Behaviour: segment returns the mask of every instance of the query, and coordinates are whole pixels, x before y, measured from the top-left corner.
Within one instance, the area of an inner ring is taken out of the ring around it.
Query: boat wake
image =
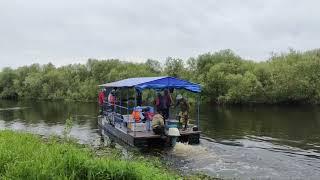
[[[177,143],[176,147],[172,151],[173,158],[176,158],[175,163],[182,172],[187,173],[200,171],[212,176],[220,178],[255,179],[291,179],[309,177],[309,179],[317,179],[320,175],[320,168],[319,153],[313,151],[301,149],[296,147],[291,147],[286,145],[274,144],[270,142],[270,138],[259,138],[245,137],[243,139],[216,141],[209,138],[201,138],[201,144],[195,146],[181,143]]]
[[[177,142],[175,146],[172,151],[177,156],[182,157],[195,156],[199,155],[203,156],[203,154],[207,154],[208,152],[205,147],[201,146],[194,145],[190,145],[186,143]]]

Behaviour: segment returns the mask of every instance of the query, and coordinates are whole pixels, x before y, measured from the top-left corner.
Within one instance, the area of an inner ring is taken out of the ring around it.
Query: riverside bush
[[[4,68],[0,74],[0,98],[20,99],[37,99],[54,100],[93,101],[97,101],[98,84],[101,84],[131,77],[139,77],[162,76],[167,75],[177,77],[201,84],[203,88],[201,95],[202,100],[210,102],[220,103],[237,104],[261,103],[270,104],[286,104],[299,103],[320,104],[320,49],[315,49],[310,51],[302,52],[291,50],[287,53],[275,54],[265,61],[258,62],[244,59],[237,55],[232,50],[222,50],[217,52],[201,54],[194,58],[189,58],[186,62],[181,59],[168,57],[163,65],[158,61],[149,59],[144,63],[134,63],[121,61],[116,59],[102,60],[89,59],[86,64],[76,64],[57,67],[50,63],[43,65],[36,64],[20,67],[16,69]],[[143,92],[144,98],[154,99],[155,93],[149,93]],[[130,99],[134,97],[133,91],[130,91]]]

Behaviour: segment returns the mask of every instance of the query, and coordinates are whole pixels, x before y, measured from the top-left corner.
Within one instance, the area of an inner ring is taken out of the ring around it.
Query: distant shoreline
[[[256,62],[243,59],[230,50],[224,50],[213,53],[200,54],[197,58],[191,58],[186,61],[180,59],[168,57],[164,65],[158,61],[150,59],[143,63],[136,63],[121,61],[116,59],[104,60],[99,60],[89,59],[86,64],[75,64],[57,67],[50,63],[43,65],[36,64],[20,67],[16,69],[4,68],[0,73],[0,99],[26,99],[59,100],[86,102],[93,102],[97,101],[97,94],[99,90],[98,84],[115,81],[132,77],[149,77],[162,76],[166,75],[176,77],[200,84],[202,87],[201,98],[202,102],[210,102],[210,104],[234,104],[243,105],[266,104],[284,105],[299,104],[320,104],[320,49],[303,52],[291,50],[285,54],[275,54],[268,61]],[[144,93],[144,98],[149,99],[155,96],[155,93],[150,92]],[[194,100],[195,96],[189,93],[190,102]],[[133,90],[130,96],[134,96]]]

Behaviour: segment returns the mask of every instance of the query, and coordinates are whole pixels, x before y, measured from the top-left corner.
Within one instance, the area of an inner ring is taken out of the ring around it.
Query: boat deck
[[[160,138],[160,135],[155,135],[153,131],[145,131],[141,132],[129,132],[128,134],[132,136],[132,137],[139,138]],[[181,136],[192,134],[198,134],[201,132],[199,131],[192,131],[192,129],[188,129],[184,131],[181,130],[179,131]]]
[[[114,127],[117,129],[135,138],[160,138],[160,135],[156,135],[152,130],[148,131],[135,131],[137,132],[129,131],[128,130],[126,127]],[[190,128],[187,129],[183,131],[181,130],[179,130],[181,136],[192,134],[198,134],[202,132],[200,131],[194,131]]]
[[[125,127],[114,126],[107,123],[102,123],[100,124],[99,124],[105,132],[112,135],[133,146],[145,146],[146,144],[155,143],[159,143],[163,140],[160,135],[156,135],[152,130],[148,131],[138,131],[134,132]],[[183,130],[179,130],[180,134],[179,141],[192,143],[194,144],[198,144],[199,142],[200,135],[201,131],[193,131],[192,128],[189,128],[184,131]]]

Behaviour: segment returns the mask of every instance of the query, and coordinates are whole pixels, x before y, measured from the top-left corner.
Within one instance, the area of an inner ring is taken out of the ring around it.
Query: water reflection
[[[48,126],[58,124],[64,124],[66,119],[70,117],[73,117],[77,124],[82,125],[85,123],[88,123],[88,119],[91,119],[90,123],[92,128],[96,128],[97,123],[96,120],[97,108],[94,103],[83,103],[61,102],[31,101],[5,101],[1,100],[0,103],[0,119],[6,121],[10,121],[14,120],[19,119],[26,123],[33,124],[31,123],[45,122]]]
[[[287,107],[267,106],[245,107],[211,107],[207,106],[202,109],[201,120],[202,129],[207,136],[217,139],[238,139],[248,135],[263,136],[294,141],[298,141],[302,144],[315,144],[319,145],[320,139],[320,114],[319,112],[320,108],[316,106]],[[283,143],[290,143],[290,141],[286,142]]]
[[[70,135],[78,140],[83,143],[87,143],[91,144],[96,142],[97,137],[99,136],[97,132],[98,131],[96,118],[97,110],[98,112],[96,105],[91,103],[83,103],[61,102],[30,101],[5,101],[1,100],[0,103],[0,119],[1,121],[0,128],[4,128],[25,131],[31,132],[43,135],[62,135],[63,133],[64,125],[67,118],[72,117],[73,121],[73,126],[71,130]]]

